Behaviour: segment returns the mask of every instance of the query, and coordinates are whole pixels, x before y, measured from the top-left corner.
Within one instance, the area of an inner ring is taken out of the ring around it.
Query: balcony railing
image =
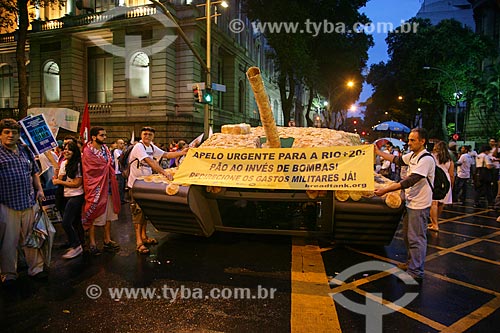
[[[32,21],[32,28],[34,32],[43,31],[87,25],[93,23],[107,22],[109,21],[142,17],[148,16],[156,14],[156,7],[153,5],[145,5],[147,6],[125,7],[125,15],[119,15],[115,12],[109,12],[95,13],[77,16],[70,16],[68,15],[55,20],[43,21]]]
[[[90,114],[97,115],[107,115],[111,114],[112,109],[112,105],[107,103],[90,103],[88,104],[89,112]],[[81,113],[84,111],[85,105],[74,105],[72,108],[73,110],[78,111]]]
[[[19,120],[19,109],[17,108],[0,108],[0,119],[8,118],[12,118],[18,120]]]
[[[0,43],[8,43],[15,42],[17,39],[17,33],[15,32],[11,33],[9,33],[0,35]]]

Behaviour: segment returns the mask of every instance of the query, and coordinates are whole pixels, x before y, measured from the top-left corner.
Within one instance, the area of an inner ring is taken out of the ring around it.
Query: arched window
[[[134,97],[145,98],[149,96],[150,90],[150,70],[149,65],[150,61],[148,55],[143,52],[135,52],[130,59],[129,74],[130,94]]]
[[[238,109],[240,113],[244,113],[245,111],[245,88],[244,83],[245,82],[241,81],[239,83],[239,92]]]
[[[12,102],[13,94],[13,76],[12,67],[6,64],[2,64],[4,65],[0,65],[0,108],[9,108],[14,107]]]
[[[60,72],[58,64],[54,60],[50,60],[45,63],[43,70],[43,85],[45,98],[46,102],[59,102],[60,98],[60,76],[59,72]]]

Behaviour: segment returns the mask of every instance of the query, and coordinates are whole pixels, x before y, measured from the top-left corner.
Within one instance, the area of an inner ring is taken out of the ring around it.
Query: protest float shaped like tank
[[[348,162],[352,165],[363,163],[361,157],[371,146],[358,149],[361,144],[359,135],[322,128],[276,127],[258,68],[251,68],[247,73],[258,105],[263,127],[252,128],[246,124],[226,125],[202,144],[198,152],[188,154],[173,182],[183,182],[191,176],[191,185],[176,185],[159,175],[145,177],[135,182],[133,191],[135,199],[158,230],[162,231],[191,234],[208,237],[216,231],[267,234],[277,234],[328,237],[339,243],[362,244],[386,244],[390,242],[402,215],[403,207],[399,191],[381,197],[375,197],[372,189],[351,187],[346,190],[338,190],[338,183],[347,182],[348,175],[343,179],[335,178],[342,167],[332,161],[330,154],[340,153],[339,160],[360,151],[360,157],[355,156]],[[220,165],[231,165],[219,162],[236,158],[241,164],[240,174],[235,170],[215,170]],[[385,186],[391,181],[375,173],[374,177],[374,188]],[[214,172],[203,172],[204,164],[190,164],[204,159],[208,163],[205,168]],[[326,188],[313,187],[309,189],[307,183],[317,181]],[[296,173],[276,172],[280,168],[295,169]],[[316,162],[309,163],[313,154],[321,154]],[[372,167],[371,163],[364,173],[372,177]],[[253,176],[253,182],[242,180]],[[311,170],[298,170],[304,166]],[[287,161],[280,165],[276,160]],[[204,157],[198,160],[192,156]],[[259,149],[268,146],[272,149]],[[329,148],[336,147],[338,151]]]

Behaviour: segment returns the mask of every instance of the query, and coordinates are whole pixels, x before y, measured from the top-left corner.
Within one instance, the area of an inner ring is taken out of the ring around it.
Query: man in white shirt
[[[165,152],[155,145],[153,143],[155,131],[153,127],[145,127],[141,129],[141,141],[135,145],[130,154],[128,159],[130,167],[130,174],[128,178],[128,187],[132,189],[135,181],[138,177],[151,175],[154,171],[170,179],[172,176],[161,167],[158,162],[161,158],[174,159],[187,153],[188,148],[181,151],[171,152]],[[147,254],[150,252],[146,245],[154,245],[158,243],[156,239],[148,237],[146,232],[147,226],[147,221],[141,209],[134,200],[132,193],[130,206],[136,237],[136,249],[139,254]]]
[[[469,154],[469,150],[468,146],[461,146],[461,154],[457,162],[457,175],[453,189],[454,193],[453,197],[463,204],[464,206],[467,195],[467,183],[471,176],[471,172],[472,160]]]
[[[490,171],[491,172],[492,184],[492,193],[495,194],[498,192],[498,184],[497,182],[499,174],[500,167],[499,158],[498,160],[499,154],[499,150],[498,145],[496,140],[492,138],[492,139],[489,140],[489,144],[491,148],[491,150],[489,154],[491,160],[494,166]]]
[[[113,157],[115,165],[115,173],[118,184],[118,186],[120,197],[121,202],[123,205],[126,201],[125,200],[125,180],[122,175],[119,166],[118,160],[119,156],[123,153],[123,150],[125,146],[125,144],[124,140],[120,139],[119,139],[115,141],[116,147],[113,151]]]
[[[397,265],[403,269],[419,283],[423,280],[427,243],[426,233],[428,224],[430,220],[430,208],[432,204],[432,190],[430,184],[434,184],[434,171],[436,163],[433,157],[429,154],[425,148],[427,141],[427,131],[422,128],[415,128],[410,131],[408,143],[411,152],[400,157],[381,151],[375,146],[375,153],[386,159],[390,160],[400,166],[408,165],[408,177],[397,183],[393,183],[383,188],[376,189],[374,192],[377,196],[381,196],[389,192],[402,189],[405,190],[406,202],[407,210],[403,220],[403,235],[408,254],[406,264]]]
[[[483,145],[479,151],[479,153],[476,158],[476,172],[474,188],[475,186],[475,192],[474,201],[475,199],[474,207],[479,208],[481,207],[480,198],[484,196],[488,202],[488,206],[492,207],[494,202],[492,187],[492,174],[491,170],[495,168],[494,164],[491,158],[490,153],[491,149],[489,145]]]

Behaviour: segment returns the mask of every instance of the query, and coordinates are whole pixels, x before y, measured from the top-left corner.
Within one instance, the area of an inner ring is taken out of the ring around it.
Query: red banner
[[[90,139],[89,132],[90,134],[90,120],[88,106],[88,101],[85,105],[85,107],[82,119],[80,131],[80,136],[84,143],[88,142]]]

